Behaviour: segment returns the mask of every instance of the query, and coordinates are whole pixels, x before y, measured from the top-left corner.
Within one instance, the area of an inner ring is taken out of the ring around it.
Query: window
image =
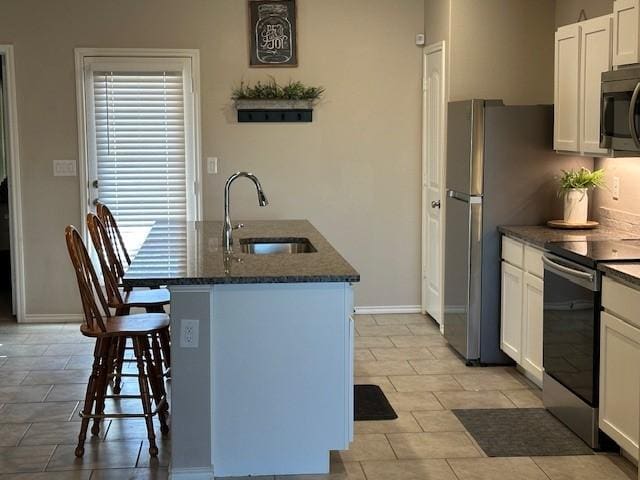
[[[195,111],[191,58],[83,57],[84,79],[87,171],[87,202],[101,201],[111,209],[122,231],[128,250],[134,256],[148,235],[147,246],[144,257],[136,257],[136,265],[143,266],[149,275],[183,271],[187,263],[187,229],[184,222],[197,219],[197,207]]]

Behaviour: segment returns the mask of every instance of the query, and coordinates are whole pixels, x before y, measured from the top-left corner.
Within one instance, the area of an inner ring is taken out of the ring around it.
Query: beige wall
[[[629,213],[640,215],[640,158],[603,158],[595,160],[595,168],[604,168],[606,172],[605,176],[608,189],[600,189],[596,191],[593,197],[593,205],[596,215],[600,207],[608,208],[618,210]],[[614,177],[618,177],[620,181],[620,194],[619,199],[615,200],[612,195],[611,189]]]
[[[414,45],[414,34],[423,31],[424,0],[299,0],[299,69],[247,69],[246,1],[234,0],[109,0],[5,0],[0,18],[0,43],[15,44],[22,171],[27,314],[79,313],[80,307],[62,238],[65,224],[81,222],[78,179],[52,176],[52,160],[78,158],[73,48],[78,47],[125,47],[198,48],[201,54],[202,132],[202,156],[220,156],[221,174],[203,178],[205,219],[219,219],[222,212],[222,189],[226,176],[237,170],[252,170],[259,176],[272,204],[267,209],[259,209],[249,185],[236,184],[233,215],[237,218],[309,218],[363,275],[356,299],[358,305],[417,305],[420,297],[420,200],[421,50]],[[270,74],[285,82],[291,78],[326,87],[326,100],[319,106],[313,123],[301,125],[236,124],[229,104],[230,88],[239,81],[263,78]]]
[[[507,104],[553,104],[553,68],[555,17],[555,0],[425,0],[425,31],[427,44],[442,40],[448,41],[449,73],[448,77],[449,97],[451,101],[473,98],[503,99]]]
[[[577,22],[582,9],[584,9],[586,15],[589,19],[608,14],[613,12],[613,0],[556,0],[556,18],[555,23],[557,27],[570,24]]]
[[[444,40],[449,42],[451,0],[425,0],[425,17],[424,28],[426,43],[427,45]]]
[[[555,4],[553,0],[452,0],[450,67],[450,97],[452,101],[470,98],[502,98],[506,104],[553,104],[553,61]]]

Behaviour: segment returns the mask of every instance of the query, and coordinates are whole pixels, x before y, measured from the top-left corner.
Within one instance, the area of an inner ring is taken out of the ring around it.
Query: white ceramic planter
[[[579,224],[587,223],[588,217],[588,189],[583,188],[581,189],[571,189],[564,192],[564,221],[568,223]]]

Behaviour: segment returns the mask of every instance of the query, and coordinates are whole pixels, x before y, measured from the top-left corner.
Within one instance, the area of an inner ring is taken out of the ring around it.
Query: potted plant
[[[241,82],[239,86],[233,89],[232,94],[232,99],[235,103],[237,109],[273,109],[277,110],[288,109],[311,109],[316,102],[320,99],[325,91],[323,87],[308,86],[299,81],[291,81],[285,85],[280,85],[273,77],[266,83],[258,82],[252,85]]]
[[[572,224],[583,224],[587,222],[588,216],[588,204],[589,190],[602,187],[604,186],[604,175],[605,173],[603,169],[592,171],[583,167],[577,170],[573,169],[568,171],[564,170],[560,180],[560,194],[564,200],[564,222]]]

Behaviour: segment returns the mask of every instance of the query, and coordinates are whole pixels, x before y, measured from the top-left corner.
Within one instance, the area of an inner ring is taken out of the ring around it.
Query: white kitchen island
[[[247,222],[245,228],[236,233],[236,246],[232,255],[225,255],[220,246],[221,222],[185,223],[190,243],[184,273],[175,268],[167,275],[150,275],[144,261],[146,241],[124,279],[127,284],[143,286],[169,285],[171,293],[172,362],[171,399],[171,479],[186,479],[254,475],[317,474],[329,473],[329,451],[347,449],[353,435],[353,307],[352,282],[359,282],[359,275],[307,221],[276,221],[272,222]],[[251,243],[292,241],[299,243],[307,239],[313,252],[259,255],[241,252]]]

